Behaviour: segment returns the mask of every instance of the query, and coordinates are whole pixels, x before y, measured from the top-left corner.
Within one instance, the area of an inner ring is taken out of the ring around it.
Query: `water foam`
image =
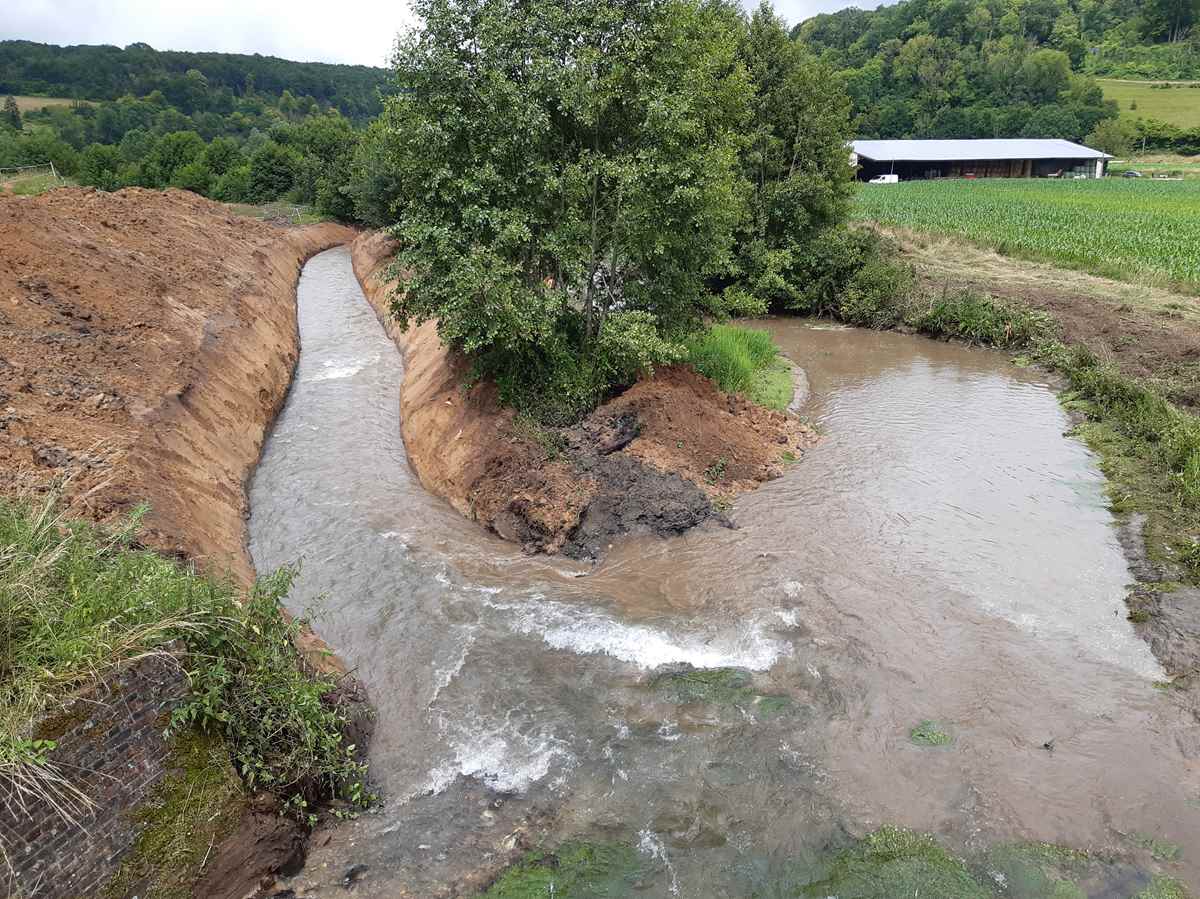
[[[521,794],[548,775],[555,763],[565,767],[573,767],[575,758],[563,743],[552,735],[543,731],[524,733],[513,723],[511,711],[503,723],[494,727],[478,720],[453,722],[453,732],[446,736],[454,757],[431,771],[427,792],[440,793],[461,775],[475,778],[496,792]]]
[[[768,670],[776,660],[790,651],[790,644],[769,636],[769,629],[759,622],[748,621],[732,632],[674,634],[653,626],[624,623],[596,610],[535,598],[519,603],[486,602],[489,607],[506,613],[504,623],[518,633],[540,636],[551,647],[582,655],[605,654],[648,670],[666,665],[685,663],[697,668],[739,667],[754,670]]]
[[[369,358],[347,359],[334,359],[323,362],[321,372],[304,379],[308,382],[316,382],[348,378],[357,374],[368,366],[380,361],[380,355],[377,354]]]

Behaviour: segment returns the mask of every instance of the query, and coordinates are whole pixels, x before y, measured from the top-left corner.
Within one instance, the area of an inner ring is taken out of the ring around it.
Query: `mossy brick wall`
[[[0,835],[14,872],[0,879],[0,890],[22,899],[69,899],[92,895],[117,871],[121,858],[136,838],[138,825],[132,813],[167,772],[168,745],[162,734],[167,714],[186,692],[186,678],[170,658],[150,657],[120,673],[102,685],[76,698],[64,713],[40,723],[34,735],[58,742],[52,758],[95,804],[72,825],[43,803],[31,806],[26,814],[0,804]]]

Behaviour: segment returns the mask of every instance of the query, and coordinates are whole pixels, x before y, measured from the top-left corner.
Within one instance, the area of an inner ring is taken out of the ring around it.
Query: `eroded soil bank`
[[[617,535],[632,533],[679,534],[712,518],[727,523],[721,510],[736,496],[780,475],[786,459],[797,460],[817,436],[794,418],[721,393],[711,382],[684,366],[665,367],[602,406],[576,428],[546,430],[514,418],[513,411],[500,407],[493,384],[481,384],[465,391],[470,363],[442,346],[432,322],[404,331],[391,319],[388,308],[392,286],[383,272],[392,255],[392,246],[382,234],[359,236],[352,248],[354,270],[381,323],[405,355],[404,378],[401,393],[401,427],[409,460],[426,488],[449,501],[459,512],[530,551],[565,554],[578,558],[597,558]]]
[[[299,349],[294,289],[304,260],[322,249],[353,239],[353,230],[331,223],[289,230],[231,214],[227,207],[185,192],[130,189],[114,193],[62,188],[36,197],[0,197],[0,488],[11,493],[40,490],[61,481],[73,515],[110,522],[143,502],[151,505],[142,540],[157,549],[249,583],[254,574],[246,546],[246,482],[285,398]],[[300,834],[294,822],[247,807],[240,825],[223,844],[213,847],[201,893],[206,896],[242,896],[264,874],[295,855]]]

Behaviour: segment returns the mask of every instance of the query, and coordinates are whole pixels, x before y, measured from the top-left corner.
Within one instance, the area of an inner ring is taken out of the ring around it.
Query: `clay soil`
[[[303,261],[318,251],[354,238],[355,231],[330,223],[291,230],[232,215],[227,207],[185,192],[130,189],[111,194],[81,189],[60,189],[35,197],[0,197],[0,488],[10,495],[30,495],[60,484],[73,514],[109,522],[148,502],[144,541],[152,547],[248,583],[254,574],[245,544],[246,480],[256,462],[269,428],[284,401],[298,351],[295,287]],[[241,896],[255,887],[259,877],[295,855],[301,835],[293,822],[247,809],[241,828],[214,851],[200,896]]]
[[[794,418],[721,393],[711,382],[685,367],[664,367],[597,409],[583,424],[569,429],[545,429],[520,420],[499,404],[494,387],[485,383],[464,391],[469,363],[441,345],[432,321],[403,332],[388,314],[391,289],[384,270],[393,250],[385,237],[375,234],[361,236],[353,246],[354,269],[381,322],[405,354],[405,369],[400,401],[403,436],[410,463],[427,489],[447,499],[460,512],[532,552],[563,552],[574,557],[595,558],[619,535],[630,533],[677,534],[711,519],[729,523],[721,511],[733,497],[779,475],[786,459],[798,459],[817,437]]]

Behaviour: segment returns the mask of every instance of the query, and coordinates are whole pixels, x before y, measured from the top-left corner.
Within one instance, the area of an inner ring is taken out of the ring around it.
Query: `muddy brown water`
[[[520,827],[547,846],[571,838],[632,843],[645,863],[639,896],[771,896],[824,850],[887,822],[935,832],[955,851],[969,852],[1004,840],[1029,839],[1128,853],[1150,837],[1182,848],[1165,870],[1200,887],[1200,767],[1185,755],[1197,725],[1157,681],[1163,672],[1124,618],[1123,593],[1129,578],[1093,456],[1065,433],[1071,426],[1043,375],[1018,369],[1001,355],[921,339],[784,320],[760,322],[807,374],[812,394],[801,410],[825,438],[784,476],[734,504],[735,530],[707,526],[675,539],[626,538],[595,567],[522,555],[424,492],[404,459],[397,398],[403,364],[358,289],[346,250],[331,250],[308,262],[299,286],[302,351],[292,389],[252,484],[251,549],[259,571],[299,560],[303,573],[288,603],[299,612],[323,596],[317,628],[364,680],[379,713],[370,762],[385,801],[369,815],[317,835],[308,868],[291,885],[304,895],[337,895],[347,868],[366,864],[358,894],[432,896],[485,875],[517,840],[505,837]],[[921,747],[909,741],[911,727],[932,718],[955,738],[947,747]],[[1091,895],[1130,895],[1146,875],[1130,869]],[[693,689],[709,672],[737,668],[716,696]]]

